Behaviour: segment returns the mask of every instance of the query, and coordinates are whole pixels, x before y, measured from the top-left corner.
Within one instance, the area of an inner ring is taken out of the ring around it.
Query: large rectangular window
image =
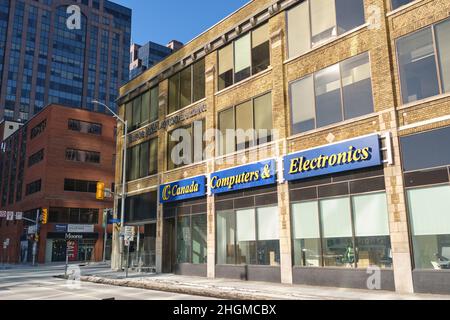
[[[405,104],[440,94],[445,93],[450,91],[450,78],[449,74],[450,70],[450,39],[448,35],[450,28],[450,20],[448,19],[443,22],[425,28],[406,36],[399,38],[396,42],[401,85],[402,102]]]
[[[155,121],[158,120],[159,106],[159,90],[158,86],[157,86],[147,91],[130,101],[125,105],[125,117],[128,122],[128,130],[130,132]]]
[[[304,132],[336,123],[363,115],[372,113],[374,110],[371,80],[369,53],[364,53],[343,61],[319,71],[312,75],[307,76],[290,84],[290,92],[292,116],[292,134]]]
[[[288,45],[288,54],[290,58],[303,54],[312,48],[364,24],[365,20],[364,11],[364,0],[322,0],[320,1],[306,0],[287,11]]]
[[[203,59],[177,73],[169,78],[169,87],[168,110],[168,114],[170,114],[202,99],[205,97],[205,63]]]
[[[222,90],[249,77],[267,69],[270,65],[270,56],[269,33],[268,24],[266,23],[236,40],[232,43],[224,47],[218,51],[218,89]]]
[[[28,162],[28,167],[31,167],[41,162],[44,158],[44,149],[41,149],[41,150],[35,153],[29,157]]]
[[[246,149],[253,146],[269,142],[272,140],[273,119],[272,116],[272,102],[271,93],[256,98],[220,112],[218,118],[220,135],[218,138],[218,154],[222,155]]]
[[[91,193],[96,193],[96,191],[97,181],[78,180],[74,179],[65,179],[64,182],[64,191],[78,192]]]
[[[392,263],[386,193],[372,193],[368,194],[300,202],[292,204],[292,218],[294,257],[295,266],[314,267],[329,267],[366,268],[372,265],[376,265],[383,268],[390,268]]]
[[[77,131],[83,133],[87,133],[95,135],[101,135],[102,133],[102,124],[89,122],[80,120],[70,119],[68,121],[68,129],[73,131]]]
[[[400,139],[402,151],[403,168],[405,172],[431,168],[442,167],[450,164],[450,150],[449,146],[450,142],[450,127],[443,128],[403,137]]]
[[[157,173],[157,167],[158,155],[157,150],[158,138],[153,139],[148,141],[132,147],[128,149],[127,168],[127,180],[131,181],[149,176]]]
[[[88,151],[72,149],[71,150],[70,148],[66,150],[66,160],[70,161],[79,162],[91,163],[96,164],[100,164],[101,156],[99,152],[92,151]]]
[[[27,196],[30,195],[37,193],[41,191],[41,179],[38,180],[26,185],[26,194]]]
[[[77,208],[65,208],[51,207],[49,211],[49,223],[63,223],[86,224],[99,224],[99,209]]]
[[[279,222],[278,209],[275,205],[274,207],[260,207],[254,208],[222,211],[218,211],[217,216],[217,264],[234,264],[278,266],[280,262],[279,239]]]

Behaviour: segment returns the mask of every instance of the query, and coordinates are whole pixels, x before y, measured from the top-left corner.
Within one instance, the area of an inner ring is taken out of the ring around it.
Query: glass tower
[[[130,56],[129,49],[131,34],[131,10],[106,0],[73,0],[73,5],[78,5],[79,11],[68,10],[67,0],[0,0],[0,119],[25,121],[38,112],[45,106],[52,103],[103,112],[103,108],[93,104],[91,100],[99,100],[115,109],[119,86],[129,80],[129,66]],[[78,18],[79,24],[71,27],[69,22]]]

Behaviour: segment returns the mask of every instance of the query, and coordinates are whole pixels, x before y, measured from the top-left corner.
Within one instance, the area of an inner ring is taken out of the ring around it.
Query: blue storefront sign
[[[211,193],[216,194],[251,188],[274,184],[276,183],[276,164],[275,160],[269,160],[225,170],[217,172],[211,175],[210,183]]]
[[[380,145],[380,140],[378,135],[373,135],[313,149],[289,155],[284,157],[284,178],[289,181],[297,180],[319,176],[335,173],[377,166],[382,164]]]
[[[193,178],[162,185],[160,187],[160,202],[165,203],[200,197],[206,194],[206,176],[201,176]]]

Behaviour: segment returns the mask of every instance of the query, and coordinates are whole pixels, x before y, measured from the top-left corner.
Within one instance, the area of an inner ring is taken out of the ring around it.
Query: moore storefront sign
[[[210,180],[210,186],[211,193],[216,194],[251,188],[274,184],[276,183],[276,164],[275,160],[267,160],[222,171],[212,174]]]
[[[284,178],[289,181],[297,180],[335,173],[360,169],[370,167],[377,166],[382,164],[380,145],[380,140],[378,135],[373,135],[365,137],[329,145],[289,155],[284,158]]]
[[[183,200],[193,198],[204,196],[206,193],[206,176],[200,176],[172,183],[167,184],[160,186],[160,202],[165,203]]]

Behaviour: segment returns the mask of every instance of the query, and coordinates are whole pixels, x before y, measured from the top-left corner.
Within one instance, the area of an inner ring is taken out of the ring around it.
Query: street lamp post
[[[116,119],[123,124],[124,128],[123,150],[122,173],[122,182],[121,205],[121,220],[120,227],[121,225],[120,240],[120,245],[122,248],[121,253],[122,251],[120,262],[120,269],[122,269],[123,258],[122,255],[123,255],[124,241],[123,231],[124,225],[125,208],[125,204],[126,192],[125,194],[126,186],[126,168],[127,154],[126,149],[127,145],[128,125],[127,120],[124,120],[105,104],[94,100],[92,103],[100,105],[106,108],[110,112],[111,112]]]

